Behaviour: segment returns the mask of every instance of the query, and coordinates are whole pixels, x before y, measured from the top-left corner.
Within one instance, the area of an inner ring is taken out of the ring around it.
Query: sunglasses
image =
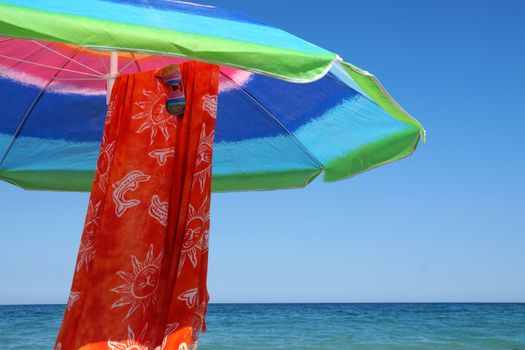
[[[168,112],[173,115],[181,115],[184,113],[186,102],[184,93],[182,85],[182,76],[178,65],[170,64],[162,69],[160,76],[164,83],[171,87],[171,92],[168,94],[166,102],[166,108]]]

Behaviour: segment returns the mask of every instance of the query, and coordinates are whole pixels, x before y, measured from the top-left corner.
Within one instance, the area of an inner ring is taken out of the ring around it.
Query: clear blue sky
[[[220,194],[213,197],[209,287],[213,302],[326,301],[369,302],[402,301],[525,301],[525,39],[525,1],[336,1],[309,2],[288,1],[208,1],[219,6],[240,10],[340,54],[345,59],[376,74],[394,97],[427,128],[428,140],[413,157],[336,184],[325,184],[318,179],[307,189],[267,192]],[[24,191],[0,182],[0,303],[64,303],[69,290],[88,198],[87,194]]]

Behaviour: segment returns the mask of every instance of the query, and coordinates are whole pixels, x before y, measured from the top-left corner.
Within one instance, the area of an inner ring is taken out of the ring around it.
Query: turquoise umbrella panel
[[[289,80],[306,82],[319,78],[326,73],[332,64],[338,59],[337,55],[277,28],[254,20],[243,14],[210,6],[174,1],[149,0],[145,1],[71,0],[67,1],[55,0],[0,0],[0,33],[11,37],[44,40],[66,43],[102,50],[114,50],[186,57],[232,66]]]
[[[328,180],[340,179],[411,153],[419,137],[419,130],[391,116],[378,106],[340,66],[336,66],[326,76],[312,83],[296,84],[233,68],[221,67],[220,86],[213,172],[214,178],[214,190],[221,191],[299,187],[306,185],[322,171],[326,169]],[[109,63],[109,55],[62,44],[32,41],[8,40],[0,42],[0,68],[10,73],[0,77],[0,107],[2,122],[0,126],[0,149],[2,153],[0,175],[3,179],[28,188],[88,191],[96,163],[106,108],[106,75]],[[182,61],[174,58],[120,54],[120,69],[123,73],[150,69]],[[46,62],[44,67],[33,63]],[[385,146],[389,142],[397,147]]]

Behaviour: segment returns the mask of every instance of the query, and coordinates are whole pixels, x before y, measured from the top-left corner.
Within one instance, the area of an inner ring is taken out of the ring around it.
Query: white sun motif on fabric
[[[152,145],[159,130],[162,134],[167,142],[170,135],[170,128],[176,128],[177,124],[177,117],[169,113],[166,109],[166,96],[165,88],[159,80],[157,82],[157,92],[153,91],[143,90],[143,93],[146,98],[145,101],[136,102],[135,105],[142,109],[142,111],[132,116],[132,119],[144,119],[144,121],[137,131],[137,133],[141,133],[147,130],[150,130],[150,143]]]
[[[201,239],[201,244],[200,248],[203,253],[209,250],[209,235],[210,231],[208,226],[205,226],[205,227],[202,240]]]
[[[84,267],[88,272],[89,270],[90,263],[94,260],[96,252],[95,248],[94,233],[92,229],[89,230],[85,232],[82,237],[79,250],[79,256],[76,267],[76,272],[80,271]]]
[[[203,124],[201,131],[198,149],[197,153],[195,169],[194,176],[197,180],[198,185],[199,184],[201,193],[203,191],[207,180],[211,177],[212,163],[212,154],[214,138],[214,131],[210,132],[210,134],[206,135],[205,125]]]
[[[148,324],[146,324],[140,335],[136,337],[131,327],[128,324],[128,338],[125,342],[120,342],[108,340],[107,346],[111,350],[149,350],[148,342],[143,342],[140,340],[144,339]]]
[[[111,123],[111,118],[112,118],[115,107],[115,100],[117,100],[116,95],[115,98],[110,101],[107,107],[107,110],[105,123],[106,125]]]
[[[207,94],[203,96],[203,108],[212,118],[216,118],[217,108],[217,95],[213,95]]]
[[[114,156],[114,151],[116,142],[114,141],[108,144],[105,144],[105,137],[103,137],[102,145],[103,145],[100,153],[99,160],[97,167],[97,177],[96,181],[97,181],[100,189],[104,192],[106,191],[109,180],[110,173],[113,160]]]
[[[209,211],[207,207],[208,203],[208,196],[203,201],[201,206],[197,211],[190,203],[189,208],[185,232],[182,244],[181,259],[179,270],[179,274],[187,259],[189,259],[194,269],[197,265],[198,257],[198,253],[202,251],[203,241],[205,239],[206,229],[206,225],[210,217]]]
[[[129,308],[127,313],[125,319],[129,318],[138,308],[142,308],[144,314],[148,308],[156,302],[156,292],[159,282],[160,268],[162,257],[162,252],[155,258],[153,245],[151,245],[143,262],[140,262],[135,256],[131,256],[132,268],[132,272],[119,271],[117,275],[125,282],[110,290],[123,296],[112,305],[112,309],[128,306]]]
[[[101,201],[99,201],[95,204],[94,205],[92,200],[91,199],[88,203],[88,209],[86,215],[85,227],[92,226],[92,225],[97,226],[100,218],[100,211]]]
[[[76,267],[77,273],[83,266],[88,272],[90,263],[95,257],[95,230],[99,223],[100,217],[100,211],[101,201],[99,201],[94,205],[91,199],[88,204],[88,210],[86,215],[85,230],[82,236],[80,244],[78,259]]]
[[[77,292],[71,291],[68,297],[68,301],[66,307],[67,311],[70,311],[72,307],[75,303],[80,297],[80,292]]]

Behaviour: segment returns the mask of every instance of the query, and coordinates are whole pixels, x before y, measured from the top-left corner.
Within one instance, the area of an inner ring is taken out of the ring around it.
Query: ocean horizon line
[[[435,304],[514,304],[525,304],[525,301],[394,301],[362,302],[329,301],[278,301],[266,302],[263,301],[259,302],[210,302],[209,305],[289,305],[324,305],[322,304],[331,305],[335,305],[339,304],[344,305],[375,305],[373,304],[381,305],[426,304],[426,305]],[[66,303],[10,303],[4,304],[0,302],[0,307],[5,306],[49,306],[53,305],[58,306],[65,306]]]

